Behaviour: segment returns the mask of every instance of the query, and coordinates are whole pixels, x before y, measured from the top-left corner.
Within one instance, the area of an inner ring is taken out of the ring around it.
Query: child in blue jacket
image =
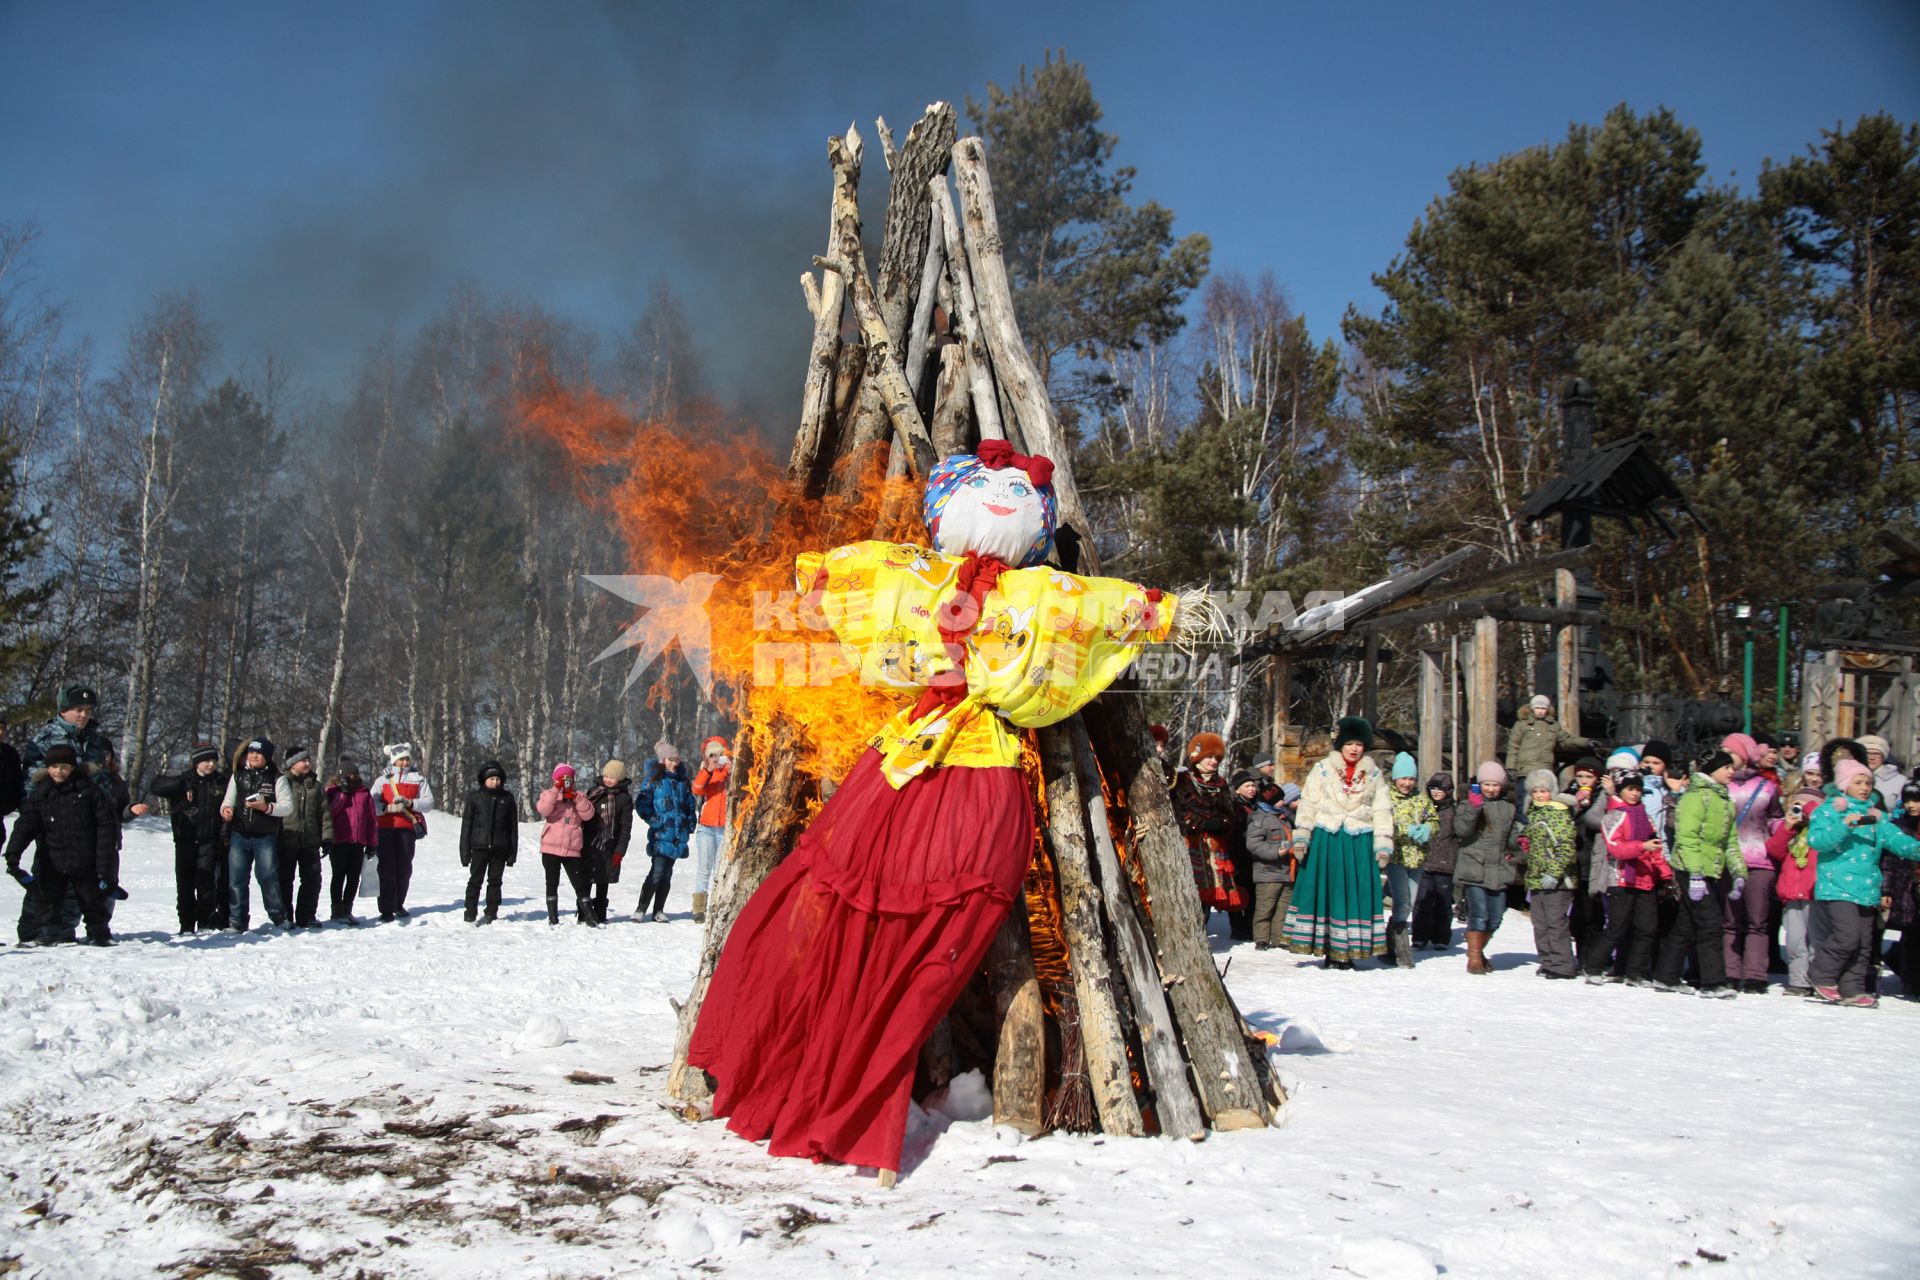
[[[698,821],[698,805],[692,790],[690,777],[677,749],[669,745],[660,749],[658,762],[649,766],[634,799],[635,812],[647,825],[647,848],[652,864],[643,884],[637,911],[638,918],[661,922],[669,920],[664,910],[675,862],[688,856],[691,836]]]

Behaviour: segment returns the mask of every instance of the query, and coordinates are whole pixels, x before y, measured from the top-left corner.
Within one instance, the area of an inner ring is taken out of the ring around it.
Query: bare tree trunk
[[[160,562],[166,548],[165,521],[171,505],[173,463],[171,442],[162,440],[161,426],[171,384],[172,351],[169,345],[161,353],[158,379],[142,452],[141,494],[138,531],[137,593],[127,697],[130,722],[122,775],[137,782],[143,770],[151,711],[156,639]]]

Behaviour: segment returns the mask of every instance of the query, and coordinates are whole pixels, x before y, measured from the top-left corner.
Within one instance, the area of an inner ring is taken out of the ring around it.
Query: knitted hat
[[[1263,752],[1255,756],[1250,767],[1256,770],[1277,764],[1273,752]]]
[[[1226,745],[1223,738],[1217,734],[1203,731],[1194,735],[1190,740],[1187,747],[1187,757],[1190,762],[1196,762],[1205,756],[1211,756],[1218,760],[1224,760],[1226,753]]]
[[[249,740],[243,745],[243,752],[248,754],[256,752],[262,754],[270,764],[276,750],[271,740],[262,737]]]
[[[551,776],[553,782],[558,783],[571,780],[575,775],[575,768],[571,765],[564,762],[555,766]]]
[[[1672,749],[1666,741],[1658,739],[1649,739],[1643,745],[1640,751],[1640,759],[1643,764],[1650,759],[1657,759],[1664,764],[1672,765],[1673,761]]]
[[[311,753],[303,746],[295,746],[290,748],[284,760],[285,767],[289,768],[302,761],[311,761]]]
[[[1483,785],[1490,784],[1504,784],[1507,780],[1507,773],[1503,765],[1498,760],[1488,760],[1481,763],[1475,771],[1475,780]]]
[[[1331,745],[1333,751],[1338,752],[1344,744],[1350,741],[1360,741],[1365,748],[1371,746],[1374,736],[1373,726],[1365,718],[1354,716],[1346,716],[1339,719],[1334,729]]]
[[[1396,754],[1393,761],[1391,771],[1391,778],[1396,781],[1402,778],[1414,779],[1418,777],[1417,764],[1411,755],[1404,751]]]
[[[1826,741],[1818,752],[1819,758],[1827,762],[1829,772],[1835,766],[1842,755],[1850,757],[1862,764],[1866,763],[1866,750],[1859,740],[1845,737],[1836,737]]]
[[[1868,752],[1878,752],[1884,757],[1891,755],[1889,744],[1885,737],[1874,734],[1868,734],[1858,737],[1859,744]]]
[[[601,772],[602,778],[611,778],[617,781],[624,780],[627,776],[627,768],[623,761],[616,759],[611,759],[603,765]]]
[[[1290,805],[1296,803],[1301,795],[1301,788],[1293,782],[1281,783],[1280,790],[1283,802]]]
[[[1526,778],[1526,786],[1529,793],[1539,790],[1544,789],[1551,793],[1557,790],[1558,784],[1556,776],[1551,769],[1544,769],[1530,771]]]
[[[1920,781],[1910,780],[1903,786],[1901,794],[1901,803],[1905,803],[1920,800]]]
[[[1426,786],[1428,790],[1441,789],[1450,797],[1455,794],[1455,780],[1451,774],[1444,772],[1436,772],[1427,779]]]
[[[1816,771],[1824,774],[1824,770],[1821,756],[1819,752],[1809,752],[1803,757],[1801,766],[1803,771]]]
[[[724,754],[730,747],[730,742],[725,738],[718,735],[711,735],[702,741],[700,745],[700,752],[703,758],[716,747]]]
[[[1604,767],[1597,757],[1590,755],[1586,755],[1577,759],[1573,766],[1573,771],[1578,772],[1584,770],[1599,776],[1604,771]]]
[[[1265,780],[1263,776],[1249,769],[1243,769],[1234,774],[1231,781],[1232,789],[1237,790],[1240,786],[1251,783],[1257,786]]]
[[[390,765],[402,759],[412,760],[413,750],[410,743],[403,742],[387,745],[383,749]]]
[[[359,765],[355,758],[342,755],[337,762],[337,767],[341,777],[358,777],[360,773]]]
[[[1750,766],[1756,763],[1761,755],[1757,744],[1752,737],[1742,732],[1727,734],[1721,741],[1720,747],[1737,758],[1737,765]]]
[[[1629,790],[1644,791],[1644,778],[1642,774],[1636,771],[1630,771],[1621,775],[1616,779],[1615,786],[1616,793],[1623,793]]]
[[[489,760],[482,765],[477,775],[477,781],[483,787],[489,777],[500,777],[504,783],[506,776],[504,769],[498,760]]]
[[[1725,767],[1735,764],[1735,758],[1723,748],[1710,753],[1697,769],[1702,774],[1710,775]]]
[[[1842,790],[1846,790],[1854,778],[1861,777],[1872,778],[1872,773],[1865,765],[1850,759],[1844,759],[1836,766],[1834,780]]]
[[[1763,749],[1776,747],[1779,743],[1774,736],[1764,731],[1757,731],[1751,735],[1756,744]]]
[[[1552,699],[1544,694],[1536,694],[1529,699],[1529,707],[1536,711],[1552,710]]]
[[[1614,750],[1605,761],[1607,770],[1635,770],[1640,763],[1640,755],[1630,747],[1621,747]]]
[[[72,766],[78,763],[77,755],[72,745],[61,743],[48,748],[44,757],[44,763],[49,766],[56,765],[65,765]]]
[[[200,742],[194,745],[189,760],[190,765],[197,766],[200,762],[219,761],[219,753],[212,743]]]

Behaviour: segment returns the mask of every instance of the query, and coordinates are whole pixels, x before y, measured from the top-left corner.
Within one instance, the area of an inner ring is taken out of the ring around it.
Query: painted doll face
[[[944,554],[959,555],[971,551],[1017,566],[1046,529],[1042,496],[1024,471],[1011,467],[998,470],[980,469],[965,477],[950,495],[940,515],[935,547]]]

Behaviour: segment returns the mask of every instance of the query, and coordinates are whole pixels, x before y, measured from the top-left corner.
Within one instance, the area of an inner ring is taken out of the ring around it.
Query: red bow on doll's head
[[[988,439],[981,442],[975,454],[986,469],[999,470],[1011,466],[1025,471],[1036,487],[1050,485],[1054,467],[1052,460],[1042,455],[1022,455],[1014,451],[1011,445],[1003,439]]]

